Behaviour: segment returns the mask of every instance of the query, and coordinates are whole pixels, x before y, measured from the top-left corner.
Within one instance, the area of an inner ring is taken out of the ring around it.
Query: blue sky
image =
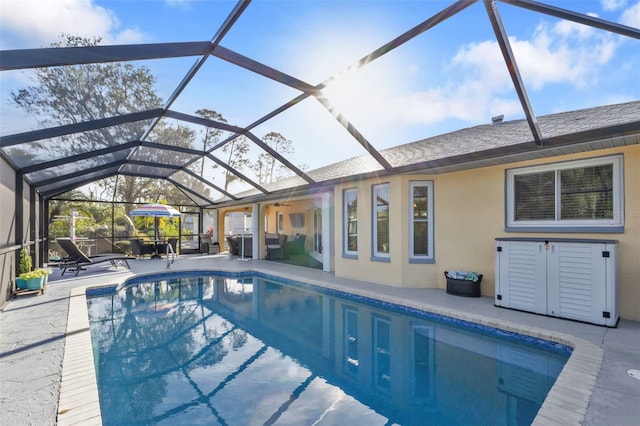
[[[508,75],[481,0],[457,15],[361,69],[347,74],[325,91],[328,97],[378,150],[458,129],[491,122],[491,116],[503,114],[506,120],[522,119],[523,112]],[[340,72],[385,43],[449,5],[450,1],[311,1],[253,1],[221,45],[314,85]],[[627,38],[499,3],[498,7],[536,115],[640,99],[640,40]],[[137,0],[0,0],[0,45],[3,50],[46,47],[62,33],[103,37],[105,44],[120,44],[210,40],[236,1]],[[201,107],[221,112],[230,123],[245,126],[299,94],[294,90],[211,57],[172,109],[191,114]],[[315,99],[309,99],[254,131],[258,138],[274,129],[293,141],[296,147],[295,163],[314,168],[365,153]],[[640,0],[566,0],[546,3],[640,29]],[[8,92],[29,83],[29,71],[0,73],[2,103],[0,109],[3,135],[37,128],[36,124],[10,105]],[[195,58],[142,61],[157,77],[157,93],[165,100],[194,62]]]

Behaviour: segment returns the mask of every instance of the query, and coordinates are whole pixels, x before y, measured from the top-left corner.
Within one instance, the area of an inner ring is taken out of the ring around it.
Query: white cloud
[[[631,6],[622,13],[620,20],[621,23],[625,25],[637,28],[640,28],[640,0],[639,2]]]
[[[20,42],[20,48],[33,48],[49,46],[53,41],[59,41],[59,35],[63,33],[86,37],[101,36],[105,44],[112,44],[120,41],[127,42],[140,42],[146,38],[139,30],[127,28],[119,29],[120,24],[114,13],[108,9],[94,4],[92,0],[0,0],[2,11],[0,15],[0,23],[5,31],[11,31]],[[3,46],[3,48],[17,48],[14,46]]]
[[[166,4],[170,7],[180,7],[185,8],[189,6],[189,4],[194,0],[165,0]]]
[[[562,20],[553,26],[553,32],[563,37],[568,37],[585,40],[590,38],[594,35],[597,30],[593,27],[566,20]],[[598,18],[597,14],[592,13],[588,13],[587,15],[596,18]]]
[[[418,92],[394,97],[389,111],[396,115],[398,120],[407,123],[436,123],[453,118],[470,122],[481,122],[493,114],[514,114],[522,111],[517,100],[504,98],[513,93],[511,89],[512,85],[497,43],[490,41],[486,41],[465,46],[456,53],[447,69],[447,74],[451,76],[450,80],[442,85]]]
[[[105,44],[134,44],[142,42],[148,41],[148,37],[144,33],[137,29],[125,29],[113,35],[113,39],[105,39]]]
[[[449,80],[429,89],[396,97],[388,111],[392,111],[398,120],[411,123],[435,123],[454,118],[470,122],[485,122],[491,115],[502,114],[506,116],[522,114],[522,110],[513,88],[502,54],[496,41],[491,40],[464,45],[453,57],[446,71]],[[559,84],[581,89],[595,85],[602,76],[603,68],[612,58],[618,46],[616,39],[611,34],[582,25],[564,21],[554,25],[540,25],[529,40],[509,39],[520,72],[528,92],[539,91],[552,84]]]
[[[529,90],[539,90],[550,83],[564,83],[578,87],[583,87],[599,79],[599,66],[607,64],[614,55],[617,45],[614,37],[603,32],[599,32],[585,26],[562,21],[554,26],[540,25],[530,40],[520,40],[516,38],[510,38],[510,42],[519,70]],[[461,49],[452,60],[452,64],[464,67],[463,71],[495,92],[504,91],[499,82],[511,82],[506,77],[505,65],[501,55],[495,55],[498,48],[496,41],[470,44]]]
[[[615,11],[620,9],[626,5],[627,1],[625,0],[602,0],[600,1],[602,8],[606,11]]]

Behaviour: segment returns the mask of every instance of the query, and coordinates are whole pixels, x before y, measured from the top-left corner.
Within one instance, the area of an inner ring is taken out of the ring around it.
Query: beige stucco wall
[[[618,269],[619,313],[623,318],[640,320],[640,144],[627,147],[603,150],[439,175],[418,175],[396,176],[382,180],[370,180],[335,186],[335,230],[336,254],[335,275],[401,287],[445,287],[444,271],[456,269],[472,270],[483,274],[482,293],[488,296],[494,296],[495,237],[540,236],[618,240]],[[625,230],[624,234],[528,233],[504,232],[505,190],[505,170],[510,168],[608,155],[624,153],[625,197]],[[430,180],[434,181],[435,259],[434,264],[409,264],[408,259],[408,204],[409,190],[408,185],[410,180]],[[390,263],[371,261],[371,184],[389,182],[391,187],[390,218],[391,222]],[[358,187],[358,206],[359,248],[358,259],[342,258],[342,189]]]

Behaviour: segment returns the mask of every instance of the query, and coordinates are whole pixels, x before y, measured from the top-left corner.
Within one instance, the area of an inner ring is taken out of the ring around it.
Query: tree
[[[240,136],[225,144],[221,149],[227,155],[226,164],[232,168],[240,172],[249,165],[249,160],[247,157],[249,150],[249,144],[247,138],[244,136]],[[227,192],[229,187],[234,181],[241,179],[240,178],[228,170],[225,170],[225,177],[224,188]]]
[[[219,143],[223,132],[221,129],[210,127],[205,127],[202,133],[202,147],[204,152]],[[200,109],[195,112],[199,116],[206,119],[223,123],[227,123],[227,120],[220,114],[214,110],[206,109]],[[201,159],[200,177],[204,177],[204,172],[205,158]]]
[[[34,69],[37,84],[11,93],[11,100],[20,108],[34,116],[43,127],[78,123],[161,107],[162,100],[155,93],[154,86],[155,78],[146,67],[125,63],[109,63],[54,67]],[[47,161],[57,158],[63,158],[135,140],[143,133],[148,123],[140,121],[64,136],[52,140],[30,143],[27,152],[36,160]],[[151,179],[136,179],[135,177],[121,176],[116,184],[123,189],[121,201],[133,201],[137,198],[143,196],[152,183]],[[70,47],[95,46],[101,43],[101,37],[86,38],[63,34],[59,42],[52,43],[52,47]],[[113,185],[113,181],[105,180]]]
[[[270,183],[284,178],[290,175],[291,171],[285,165],[281,163],[269,153],[264,152],[259,155],[252,167],[255,172],[260,184]],[[284,156],[287,154],[290,156],[295,152],[292,141],[287,139],[279,133],[271,131],[262,138],[263,143],[264,142],[275,151]]]

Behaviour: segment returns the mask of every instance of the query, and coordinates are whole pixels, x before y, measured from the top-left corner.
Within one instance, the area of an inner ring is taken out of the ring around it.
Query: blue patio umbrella
[[[157,203],[151,203],[142,205],[130,211],[129,214],[131,216],[138,216],[155,217],[155,240],[158,240],[158,217],[180,217],[181,215],[180,211],[168,205]]]

